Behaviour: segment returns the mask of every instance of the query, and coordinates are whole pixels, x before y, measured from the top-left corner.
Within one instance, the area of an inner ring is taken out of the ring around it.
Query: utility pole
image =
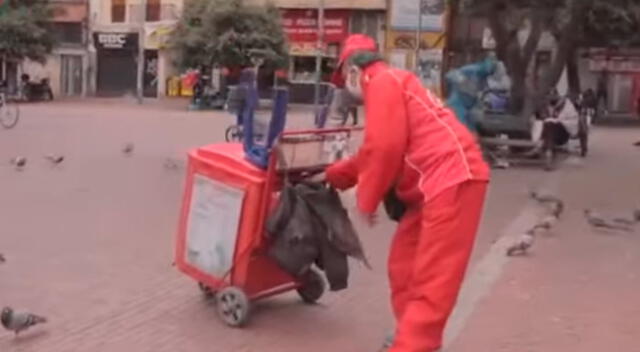
[[[422,35],[422,20],[423,16],[422,7],[422,0],[417,0],[418,9],[417,13],[418,15],[418,22],[416,30],[416,44],[414,62],[415,70],[418,74],[420,70],[419,67],[419,60]]]
[[[143,92],[144,70],[144,65],[145,61],[144,54],[144,49],[145,26],[147,11],[147,0],[140,0],[139,5],[141,8],[140,12],[141,16],[139,29],[138,46],[137,75],[137,99],[139,104],[143,104]]]
[[[316,112],[319,108],[320,100],[320,86],[322,78],[322,60],[324,53],[324,4],[324,0],[319,0],[318,21],[318,34],[317,39],[316,62],[316,78],[314,96],[314,104]]]

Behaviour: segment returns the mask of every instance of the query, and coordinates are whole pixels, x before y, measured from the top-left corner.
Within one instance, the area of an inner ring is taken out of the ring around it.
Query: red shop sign
[[[317,10],[297,9],[295,10],[284,10],[282,13],[282,20],[283,28],[288,37],[291,42],[316,42],[318,39],[318,14]],[[327,43],[334,43],[343,41],[348,36],[349,11],[341,10],[328,10],[324,12],[324,20],[325,32],[324,41]]]

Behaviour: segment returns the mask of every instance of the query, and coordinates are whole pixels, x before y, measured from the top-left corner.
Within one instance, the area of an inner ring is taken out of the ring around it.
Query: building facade
[[[318,3],[314,1],[296,0],[277,0],[273,1],[259,0],[249,0],[247,4],[256,5],[274,4],[281,10],[283,28],[288,38],[290,59],[288,70],[285,75],[287,84],[291,86],[290,93],[290,100],[295,103],[312,103],[314,99],[316,76],[316,63],[319,28],[318,19]],[[350,33],[364,33],[376,39],[380,47],[384,49],[387,0],[325,0],[323,46],[321,50],[321,78],[322,82],[328,82],[337,62],[342,43]]]
[[[393,67],[412,70],[419,74],[424,86],[439,94],[441,93],[441,81],[444,53],[444,49],[448,40],[447,36],[448,18],[449,11],[445,0],[428,0],[424,1],[402,0],[391,0],[390,2],[387,20],[386,43],[386,55],[389,62]]]
[[[88,91],[88,82],[87,78],[90,72],[90,65],[87,47],[88,41],[88,0],[52,0],[53,16],[50,26],[56,40],[56,46],[43,64],[27,60],[16,66],[14,72],[18,77],[23,74],[28,74],[31,81],[40,81],[48,78],[54,97],[72,97],[85,96]]]
[[[90,0],[91,24],[90,50],[94,71],[91,78],[91,84],[96,96],[112,96],[135,95],[137,90],[138,59],[140,55],[140,48],[143,47],[143,93],[145,97],[161,97],[165,95],[167,78],[174,74],[171,53],[166,46],[170,34],[179,19],[182,9],[183,0]]]
[[[591,88],[600,98],[600,105],[614,115],[629,115],[640,116],[640,49],[631,47],[625,48],[601,48],[595,47],[583,49],[579,61],[580,82],[583,89]]]

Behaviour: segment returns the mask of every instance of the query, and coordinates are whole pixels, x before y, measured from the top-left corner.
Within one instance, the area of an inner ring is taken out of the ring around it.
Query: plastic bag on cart
[[[267,229],[274,241],[269,249],[269,255],[276,260],[280,267],[290,274],[297,277],[304,274],[320,255],[320,243],[314,233],[314,226],[308,226],[313,220],[310,210],[297,195],[293,187],[286,186],[281,192],[280,200],[276,209],[266,222]]]
[[[306,200],[312,211],[325,225],[329,241],[340,251],[345,254],[363,262],[367,268],[371,268],[364,252],[363,247],[359,238],[336,190],[317,183],[302,183],[295,186],[301,197]]]
[[[314,264],[324,271],[332,291],[337,291],[347,287],[348,275],[348,268],[347,255],[362,260],[369,266],[360,242],[336,191],[320,185],[308,184],[300,184],[296,186],[286,185],[282,191],[278,206],[267,222],[267,230],[274,239],[268,254],[286,271],[295,276],[299,276],[303,274]]]

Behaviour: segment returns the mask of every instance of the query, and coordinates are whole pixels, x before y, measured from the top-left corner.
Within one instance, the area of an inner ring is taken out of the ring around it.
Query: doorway
[[[83,67],[82,56],[78,55],[61,55],[61,95],[66,96],[80,96],[83,92]]]

